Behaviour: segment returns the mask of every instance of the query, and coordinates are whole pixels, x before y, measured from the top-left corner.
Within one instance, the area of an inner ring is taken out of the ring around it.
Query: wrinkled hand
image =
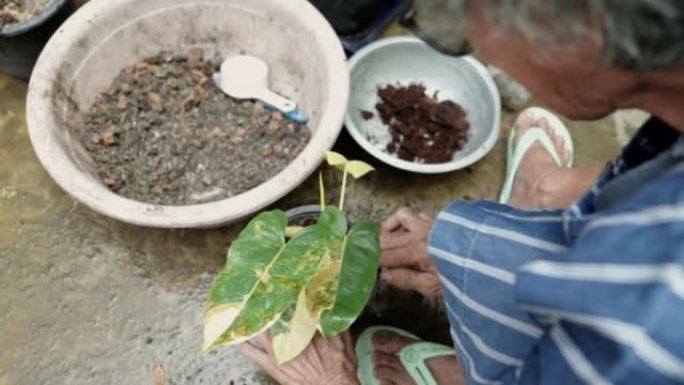
[[[424,214],[417,215],[407,208],[402,208],[383,222],[381,229],[381,279],[387,283],[400,289],[415,291],[429,298],[442,297],[442,287],[436,269],[431,260],[428,253],[428,241],[433,221]]]
[[[356,372],[357,368],[357,363],[352,340],[348,332],[341,335],[327,340],[318,333],[307,349],[298,358],[284,365],[278,365],[274,356],[272,343],[269,333],[265,333],[244,344],[240,348],[241,352],[256,363],[282,385],[358,385]]]

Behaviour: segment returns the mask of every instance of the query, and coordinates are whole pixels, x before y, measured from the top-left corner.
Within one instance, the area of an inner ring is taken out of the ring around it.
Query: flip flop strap
[[[517,127],[513,125],[509,134],[507,142],[507,155],[506,157],[507,161],[506,170],[506,174],[507,176],[510,172],[512,166],[512,162],[508,161],[513,159],[514,145],[514,138],[516,137]]]
[[[407,346],[399,352],[399,357],[403,365],[414,380],[419,385],[439,385],[427,366],[426,361],[434,357],[443,356],[455,356],[454,349],[443,345],[427,342],[418,342]]]
[[[517,170],[524,156],[536,142],[540,142],[547,151],[552,157],[559,167],[563,167],[561,158],[547,131],[541,128],[534,127],[525,132],[519,141],[515,149],[514,164],[514,170]]]
[[[388,331],[407,338],[418,340],[420,338],[404,330],[398,328],[386,326],[375,326],[368,328],[361,333],[357,342],[355,349],[359,364],[357,373],[359,381],[363,385],[379,385],[379,381],[375,377],[373,373],[372,355],[374,351],[374,348],[372,338],[375,333],[381,331]]]
[[[532,115],[534,120],[546,119],[549,124],[549,128],[558,136],[562,139],[569,156],[567,164],[565,167],[572,167],[574,156],[574,145],[572,139],[568,130],[564,123],[554,114],[548,110],[540,107],[531,107],[525,111]]]
[[[524,157],[531,147],[538,142],[541,143],[546,150],[552,157],[559,167],[563,167],[561,158],[553,143],[550,138],[548,133],[544,129],[535,127],[526,131],[520,139],[514,151],[512,163],[509,168],[507,177],[502,194],[502,197],[508,198],[503,200],[507,201],[510,197],[515,180],[517,175],[518,169]]]

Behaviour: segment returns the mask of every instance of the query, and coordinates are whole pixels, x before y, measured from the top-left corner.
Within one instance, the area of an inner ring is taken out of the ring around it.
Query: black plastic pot
[[[321,209],[320,205],[306,205],[291,209],[285,212],[288,219],[288,225],[296,224],[301,221],[311,218],[317,220],[321,213]],[[347,218],[350,226],[354,225],[355,221],[348,216]]]
[[[45,10],[27,21],[10,24],[0,28],[0,70],[9,74],[21,80],[28,81],[35,63],[48,40],[59,27],[74,11],[74,5],[68,0],[53,0]]]
[[[409,9],[411,5],[410,0],[309,0],[329,21],[339,36],[346,51],[351,55],[364,46],[377,39],[385,28]]]
[[[321,209],[319,205],[305,205],[307,206],[302,206],[289,210],[285,213],[288,219],[288,224],[295,224],[303,220],[311,218],[316,219],[321,215]]]

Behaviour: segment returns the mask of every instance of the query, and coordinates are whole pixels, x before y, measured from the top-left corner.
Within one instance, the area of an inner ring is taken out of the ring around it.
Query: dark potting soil
[[[320,215],[318,214],[312,214],[310,215],[306,215],[298,217],[291,221],[290,221],[289,225],[291,226],[295,226],[306,227],[311,226],[317,223]]]
[[[459,151],[467,144],[470,125],[467,119],[466,113],[462,107],[450,100],[439,101],[436,94],[432,96],[427,95],[425,87],[421,84],[412,84],[407,86],[396,85],[388,85],[378,88],[378,94],[380,101],[376,106],[382,122],[388,126],[392,138],[387,147],[387,151],[392,154],[396,154],[399,158],[410,161],[431,164],[448,162],[452,160],[455,153]]]
[[[86,117],[86,127],[83,143],[94,161],[98,174],[110,189],[125,197],[153,204],[180,205],[204,203],[231,197],[260,185],[284,169],[306,146],[312,135],[305,125],[286,120],[281,113],[269,110],[262,103],[232,99],[219,90],[210,78],[221,62],[205,59],[202,50],[192,49],[185,56],[164,52],[122,70],[112,83],[110,89],[97,98]]]

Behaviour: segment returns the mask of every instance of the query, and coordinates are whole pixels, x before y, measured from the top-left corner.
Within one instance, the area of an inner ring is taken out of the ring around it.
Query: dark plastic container
[[[52,35],[74,10],[72,3],[66,0],[54,0],[41,13],[26,21],[7,25],[0,29],[0,70],[24,81],[28,81],[34,65],[44,46]]]
[[[285,213],[288,219],[289,224],[297,223],[303,220],[313,219],[317,220],[321,213],[321,209],[320,205],[308,205],[306,206],[302,206],[289,210]]]
[[[310,0],[329,21],[339,36],[347,53],[353,53],[378,38],[385,28],[404,13],[408,11],[411,5],[411,0]]]

